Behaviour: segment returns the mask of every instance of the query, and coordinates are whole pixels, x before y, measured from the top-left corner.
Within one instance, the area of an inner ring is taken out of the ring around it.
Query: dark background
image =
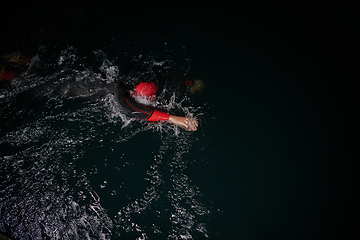
[[[319,91],[321,98],[332,118],[335,130],[336,149],[338,172],[341,180],[336,189],[337,193],[336,206],[327,224],[321,232],[321,239],[337,239],[352,235],[355,230],[355,223],[350,220],[355,218],[353,187],[355,179],[353,172],[355,162],[358,158],[351,151],[353,144],[348,139],[355,135],[353,126],[357,105],[358,90],[355,86],[360,74],[358,24],[360,11],[354,4],[346,3],[337,4],[323,3],[319,1],[290,3],[236,3],[232,5],[204,4],[200,6],[183,2],[170,2],[157,6],[147,2],[144,6],[141,2],[128,4],[123,2],[104,2],[74,1],[57,4],[51,1],[40,4],[29,2],[17,3],[3,10],[0,54],[13,50],[20,50],[26,55],[36,54],[39,44],[58,40],[67,41],[71,44],[78,44],[84,41],[89,43],[101,41],[102,37],[111,32],[133,33],[137,31],[155,31],[166,38],[181,28],[195,25],[211,30],[211,26],[216,26],[216,29],[222,28],[224,32],[219,32],[219,39],[225,42],[235,41],[239,35],[244,34],[268,43],[276,49],[286,52],[293,60],[313,81]],[[189,48],[190,56],[193,49]]]

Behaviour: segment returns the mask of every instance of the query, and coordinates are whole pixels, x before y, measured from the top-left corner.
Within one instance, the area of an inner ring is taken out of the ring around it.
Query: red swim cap
[[[135,91],[138,94],[142,96],[151,97],[157,96],[156,95],[157,89],[158,89],[155,83],[153,82],[142,82],[136,86]]]

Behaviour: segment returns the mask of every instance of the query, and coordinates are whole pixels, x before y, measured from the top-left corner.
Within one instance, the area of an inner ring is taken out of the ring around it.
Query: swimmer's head
[[[158,88],[154,82],[142,82],[135,87],[135,91],[130,91],[132,97],[138,102],[145,105],[150,105],[155,106],[156,104],[156,98],[157,90]]]
[[[154,82],[143,82],[139,84],[138,84],[135,89],[135,93],[140,96],[144,97],[149,98],[151,99],[156,97],[157,90],[158,88]]]

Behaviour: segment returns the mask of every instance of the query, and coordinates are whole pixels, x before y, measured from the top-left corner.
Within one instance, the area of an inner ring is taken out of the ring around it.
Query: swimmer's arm
[[[165,112],[155,109],[150,110],[152,109],[151,108],[138,103],[137,103],[131,99],[126,99],[126,101],[129,107],[133,110],[134,110],[141,115],[145,115],[146,117],[144,119],[151,122],[156,121],[168,121],[177,126],[181,126],[188,130],[189,131],[193,131],[197,130],[197,128],[198,124],[196,120],[191,118],[185,117],[175,116]]]

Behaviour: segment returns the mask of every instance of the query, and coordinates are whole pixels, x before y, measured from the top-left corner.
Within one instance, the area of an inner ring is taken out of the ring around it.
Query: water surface
[[[173,25],[164,24],[157,29],[123,33],[113,31],[83,43],[84,35],[75,37],[72,42],[52,35],[46,36],[37,47],[30,69],[14,80],[13,87],[1,90],[0,101],[2,121],[0,145],[1,149],[1,200],[0,204],[1,230],[18,239],[267,239],[315,239],[327,225],[333,208],[336,182],[334,155],[336,149],[333,132],[333,124],[318,88],[306,74],[292,62],[292,58],[283,51],[266,42],[245,34],[234,34],[220,26],[179,26],[171,32]],[[199,120],[199,131],[188,132],[165,123],[152,123],[140,122],[125,116],[113,97],[105,92],[103,86],[115,83],[119,79],[124,79],[131,84],[144,80],[157,79],[160,83],[162,93],[158,105],[175,113],[182,112]],[[191,94],[182,82],[185,77],[203,80],[205,87],[202,92]],[[70,95],[67,90],[73,83],[78,87]]]

